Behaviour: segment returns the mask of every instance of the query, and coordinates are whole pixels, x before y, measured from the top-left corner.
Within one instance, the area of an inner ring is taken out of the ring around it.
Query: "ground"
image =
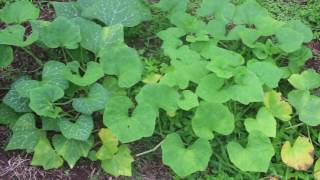
[[[100,168],[98,163],[83,159],[80,160],[75,168],[71,170],[66,166],[55,170],[45,171],[40,168],[30,166],[31,156],[24,152],[18,151],[5,152],[4,149],[10,136],[10,131],[4,126],[0,126],[0,180],[5,179],[19,179],[23,180],[30,179],[80,180],[96,180],[127,179],[122,177],[118,178],[111,177],[105,174]],[[146,57],[146,59],[161,58],[160,46],[161,42],[154,34],[160,29],[167,26],[167,22],[160,15],[156,15],[158,22],[147,22],[135,28],[127,30],[128,36],[126,40],[128,44],[140,50],[140,54]],[[37,72],[38,66],[34,61],[30,54],[18,48],[15,51],[15,56],[13,64],[8,69],[0,70],[0,100],[4,96],[10,87],[12,81],[22,74],[27,74],[35,77],[38,76]],[[154,152],[141,157],[135,157],[133,175],[134,179],[157,180],[167,180],[172,179],[172,174],[170,170],[162,164],[159,149]],[[292,18],[304,18],[301,11],[296,9],[302,8],[305,14],[314,10],[305,7],[305,1],[301,0],[297,1],[279,0],[260,0],[261,3],[273,13],[275,17],[286,20]],[[305,66],[313,68],[320,72],[320,39],[316,39],[308,45],[312,50],[314,55]],[[158,143],[156,137],[151,140],[147,139],[140,141],[131,147],[133,151],[132,154],[137,154],[152,148]],[[47,3],[41,3],[41,18],[48,20],[54,18],[54,13]],[[31,50],[39,57],[44,59],[49,56],[41,49],[34,46]],[[148,34],[149,39],[143,39],[138,34]],[[0,22],[0,28],[5,27]],[[198,0],[192,1],[197,4]],[[320,27],[318,23],[315,28]],[[310,20],[310,24],[314,23]],[[314,33],[318,34],[319,32]]]

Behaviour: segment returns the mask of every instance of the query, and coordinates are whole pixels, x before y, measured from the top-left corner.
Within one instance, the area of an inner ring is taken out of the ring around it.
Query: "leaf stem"
[[[56,105],[65,105],[70,103],[74,100],[72,99],[69,100],[65,102],[59,103],[53,103]]]
[[[291,126],[284,129],[288,130],[286,129],[291,129],[304,125],[304,123],[300,123],[295,125],[289,125]]]
[[[163,142],[163,140],[153,148],[149,150],[145,151],[141,153],[136,154],[135,156],[138,157],[151,153],[155,151],[160,147]]]
[[[23,50],[28,54],[35,60],[38,65],[42,67],[43,65],[43,64],[42,60],[37,57],[32,51],[26,48],[21,47],[22,51]]]
[[[66,52],[65,53],[65,48],[61,48],[62,50],[63,55],[65,63],[67,63],[68,62]]]

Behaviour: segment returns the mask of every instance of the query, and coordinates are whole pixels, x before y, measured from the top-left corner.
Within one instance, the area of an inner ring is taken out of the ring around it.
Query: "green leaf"
[[[196,94],[201,98],[208,102],[221,103],[227,102],[230,98],[230,96],[228,92],[223,87],[225,83],[225,79],[223,79],[219,77],[214,74],[209,74],[200,80],[200,82],[196,89]]]
[[[228,8],[230,12],[228,13],[233,14],[231,9],[233,8],[229,7],[233,5],[230,2],[230,0],[203,0],[203,1],[200,8],[197,11],[197,15],[202,16],[208,16],[212,15],[220,17],[219,16],[223,11],[224,9]]]
[[[54,119],[58,117],[60,112],[62,112],[61,108],[54,105],[54,102],[60,99],[64,96],[64,92],[60,87],[51,85],[43,85],[43,86],[35,88],[30,91],[30,102],[29,106],[37,115],[42,116],[54,118]]]
[[[50,48],[54,48],[63,47],[69,49],[74,49],[78,48],[78,44],[81,40],[80,29],[78,25],[71,20],[65,17],[61,16],[57,17],[55,20],[47,25],[42,27],[40,30],[40,39],[46,46]]]
[[[4,45],[0,45],[0,68],[4,68],[8,66],[12,63],[14,58],[13,57],[13,48],[12,50],[11,46]]]
[[[246,29],[242,29],[239,33],[239,36],[241,39],[243,43],[244,44],[249,47],[252,48],[254,48],[256,46],[256,42],[259,38],[261,35],[261,34],[258,30],[254,29],[244,28]]]
[[[276,137],[276,131],[277,125],[276,121],[271,113],[264,107],[260,108],[257,114],[256,119],[251,118],[247,118],[244,123],[245,125],[246,130],[250,133],[254,131],[259,131],[265,135],[269,137]]]
[[[96,0],[94,1],[89,1],[92,3],[88,3],[86,7],[82,6],[83,10],[81,14],[82,16],[93,19],[96,19],[104,23],[109,26],[117,24],[121,24],[127,27],[132,27],[137,25],[143,21],[148,20],[151,16],[149,9],[139,0],[122,1],[114,0]]]
[[[117,79],[113,77],[106,77],[103,82],[102,84],[105,89],[106,89],[109,94],[110,97],[117,96],[125,96],[127,95],[127,91],[124,89],[120,87],[119,87]]]
[[[254,102],[262,102],[263,100],[263,91],[261,82],[255,74],[246,68],[243,67],[239,68],[235,71],[235,77],[234,82],[236,83],[228,88],[228,92],[230,93],[232,99],[239,102],[243,104],[248,104]]]
[[[195,115],[192,120],[192,126],[193,130],[198,137],[205,139],[211,140],[214,136],[213,132],[216,132],[223,135],[228,135],[232,133],[234,129],[235,125],[234,124],[234,117],[227,107],[221,104],[205,102],[201,102],[199,107],[197,109]]]
[[[314,160],[314,156],[315,150],[312,144],[309,140],[308,138],[299,136],[291,147],[290,141],[286,141],[283,145],[281,151],[281,158],[284,163],[288,166],[293,168],[297,170],[302,170],[307,171],[313,164]]]
[[[62,166],[63,164],[63,159],[55,152],[46,136],[42,136],[39,141],[34,150],[34,153],[31,165],[36,166],[42,166],[45,170],[54,169]]]
[[[69,139],[84,141],[88,140],[91,134],[94,127],[93,120],[91,116],[85,115],[81,115],[74,123],[66,119],[63,119],[59,120],[58,124],[63,135],[65,137]]]
[[[27,114],[22,115],[16,122],[12,129],[13,133],[13,134],[7,146],[6,145],[6,150],[11,150],[24,149],[28,151],[29,152],[33,151],[34,148],[43,134],[43,131],[40,130],[36,128],[35,120],[35,116],[31,113],[27,113]]]
[[[179,28],[187,32],[193,33],[198,32],[200,31],[198,30],[204,30],[206,26],[206,24],[202,21],[198,19],[197,18],[197,17],[191,15],[183,12],[177,11],[169,16],[169,19],[171,23],[175,25]]]
[[[283,70],[276,65],[270,62],[262,61],[264,62],[256,61],[251,61],[253,60],[249,61],[247,65],[248,69],[256,74],[262,83],[266,85],[271,88],[275,88],[279,86],[278,85],[279,82],[282,78],[284,74]]]
[[[286,26],[302,34],[304,38],[303,42],[308,43],[306,42],[310,42],[313,38],[313,34],[311,29],[299,20],[291,20],[291,22],[290,20]]]
[[[72,18],[79,17],[80,15],[80,7],[78,3],[76,2],[51,2],[54,8],[56,17],[65,16],[63,17]]]
[[[182,109],[186,111],[188,111],[195,107],[199,106],[199,103],[198,96],[191,91],[189,90],[185,90],[182,92],[182,96],[181,98],[178,102],[178,106]]]
[[[179,93],[174,89],[166,85],[156,84],[150,84],[144,86],[136,97],[138,104],[151,104],[156,110],[160,109],[160,108],[164,110],[168,113],[173,113],[178,109],[178,105],[177,102],[179,101],[180,97]]]
[[[88,86],[94,83],[105,75],[101,66],[101,65],[93,61],[88,62],[87,64],[87,68],[84,75],[82,77],[80,71],[79,72],[80,65],[78,61],[74,61],[70,63],[67,65],[71,65],[71,64],[75,65],[75,68],[68,67],[69,69],[69,70],[65,72],[65,77],[70,81],[75,84],[79,86]]]
[[[166,29],[159,32],[157,35],[163,42],[161,48],[164,49],[164,53],[167,55],[168,55],[172,54],[169,52],[173,50],[171,49],[176,49],[177,47],[182,45],[183,43],[180,38],[187,34],[186,33],[183,29],[182,29],[174,27],[170,27]]]
[[[320,160],[318,159],[315,164],[314,166],[313,175],[316,180],[319,180],[320,178]]]
[[[290,53],[288,59],[289,59],[289,63],[288,65],[292,73],[298,73],[303,69],[305,64],[306,64],[307,60],[308,60],[313,57],[312,50],[309,48],[307,47],[303,47],[297,51]]]
[[[156,7],[161,9],[163,11],[167,11],[172,13],[175,12],[179,11],[180,12],[185,12],[187,8],[188,2],[190,0],[162,0],[154,6],[156,6]]]
[[[109,75],[117,75],[119,80],[119,86],[122,87],[128,88],[134,85],[139,81],[141,80],[142,73],[143,69],[143,66],[139,56],[135,49],[129,47],[123,44],[119,44],[121,45],[114,45],[109,47],[106,52],[103,53],[100,59],[101,65],[102,66],[105,73]]]
[[[130,108],[133,108],[133,104],[129,98],[125,96],[117,96],[119,97],[114,97],[110,99],[106,106],[103,117],[103,121],[106,126],[110,128],[113,133],[121,142],[126,143],[135,141],[144,137],[150,137],[154,131],[157,114],[157,112],[151,104],[144,102],[139,102],[137,106],[130,117],[128,114]]]
[[[73,168],[78,160],[82,157],[87,157],[90,150],[94,144],[94,138],[92,137],[90,138],[86,141],[81,141],[70,139],[68,139],[61,135],[55,135],[52,140],[53,145],[58,155],[62,156],[68,163],[70,168]]]
[[[320,112],[318,107],[320,106],[320,98],[317,96],[310,95],[310,91],[295,90],[291,91],[288,95],[289,102],[295,107],[299,115],[299,119],[306,124],[310,126],[316,126],[320,124]]]
[[[288,121],[291,119],[292,109],[291,105],[283,99],[281,94],[279,91],[279,93],[275,91],[268,91],[270,92],[266,92],[264,96],[264,104],[268,110],[270,112],[274,115],[273,116],[283,121]]]
[[[264,8],[259,5],[255,0],[249,0],[244,3],[238,6],[237,7],[234,16],[233,15],[234,19],[233,20],[235,24],[254,24],[256,20],[254,19],[257,17],[262,17],[269,16],[268,11]]]
[[[110,159],[103,160],[101,166],[103,169],[105,171],[110,174],[114,176],[131,176],[132,174],[131,165],[134,160],[132,156],[131,155],[130,149],[125,145],[121,145],[119,148],[119,151]]]
[[[205,48],[201,53],[201,55],[208,59],[211,59],[211,62],[207,65],[207,69],[211,71],[216,73],[218,77],[227,78],[233,77],[235,68],[243,64],[244,62],[244,58],[239,54],[235,52],[225,49],[214,46],[210,46],[209,48]]]
[[[161,146],[162,150],[162,159],[164,164],[169,166],[178,176],[183,177],[190,175],[195,172],[199,171],[203,171],[206,169],[212,154],[212,150],[210,144],[207,140],[201,139],[196,140],[192,145],[187,148],[185,148],[184,144],[178,134],[172,133],[167,136],[163,142]]]
[[[64,76],[65,72],[67,69],[65,65],[65,64],[62,63],[57,61],[49,61],[44,64],[44,65],[42,73],[42,83],[44,84],[48,84],[56,86],[58,86],[62,89],[68,89],[69,85],[68,81]]]
[[[114,25],[107,27],[102,27],[94,22],[83,18],[75,18],[74,20],[79,26],[82,39],[80,43],[82,47],[91,51],[97,54],[102,50],[105,46],[118,43],[122,43],[124,41],[124,37],[123,26],[118,24],[119,25]]]
[[[41,117],[42,126],[42,130],[49,131],[61,132],[60,131],[60,127],[59,129],[58,123],[60,119],[54,119],[46,117]]]
[[[320,76],[315,70],[311,69],[303,71],[301,74],[293,74],[288,80],[292,86],[293,85],[296,89],[301,90],[311,90],[320,87]]]
[[[105,128],[101,128],[99,132],[99,136],[102,142],[102,145],[96,154],[97,159],[101,160],[112,159],[116,152],[117,153],[118,151],[118,144],[119,144],[118,140],[111,131],[111,130]]]
[[[17,112],[30,112],[31,110],[28,105],[29,105],[29,99],[24,97],[20,96],[16,89],[17,84],[21,82],[22,81],[26,81],[30,79],[24,76],[20,78],[11,85],[11,89],[9,91],[5,96],[3,99],[3,103],[5,104],[16,111]]]
[[[15,90],[18,92],[19,96],[28,98],[30,97],[30,93],[32,89],[36,88],[41,86],[41,83],[39,81],[33,80],[25,80],[23,81],[18,81],[15,85]]]
[[[107,92],[102,85],[101,85],[97,83],[95,84],[94,84],[90,87],[88,95],[86,97],[82,97],[73,99],[72,105],[75,110],[81,113],[86,114],[91,114],[96,111],[98,111],[104,109],[105,106],[108,99],[108,94]]]
[[[26,39],[25,34],[26,29],[21,25],[13,25],[1,30],[0,31],[0,44],[7,45],[11,45],[20,47],[24,47],[30,45],[34,42],[38,40],[39,36],[39,33],[35,28],[32,32]]]
[[[284,28],[280,28],[276,33],[276,37],[278,41],[279,45],[280,48],[284,51],[290,53],[295,51],[301,48],[304,38],[302,34],[290,28],[282,27]]]
[[[227,24],[228,23],[221,19],[214,19],[210,21],[209,22],[207,25],[207,30],[210,34],[212,36],[217,39],[222,40],[223,40],[227,39],[226,34],[227,34],[227,30],[226,28]]]
[[[245,148],[240,145],[240,144],[234,141],[228,143],[227,148],[227,149],[231,162],[242,171],[259,172],[267,172],[271,159],[274,155],[275,154],[274,149],[268,137],[261,133],[261,132],[256,131],[249,133],[247,146]]]
[[[9,125],[13,126],[19,117],[19,114],[17,113],[12,109],[6,105],[2,103],[0,105],[0,124]]]
[[[4,23],[10,24],[14,23],[19,24],[29,20],[34,20],[38,18],[40,13],[40,10],[36,7],[33,4],[33,3],[27,0],[21,0],[23,1],[19,1],[12,3],[7,2],[5,6],[0,11],[0,17],[1,21],[6,22]]]
[[[277,30],[282,27],[285,23],[277,20],[273,18],[270,16],[257,16],[253,17],[253,20],[255,27],[259,32],[262,36],[270,36],[274,35]]]

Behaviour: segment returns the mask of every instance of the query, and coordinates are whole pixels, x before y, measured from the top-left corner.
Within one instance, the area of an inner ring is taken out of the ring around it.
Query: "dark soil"
[[[315,69],[316,71],[320,73],[320,40],[313,40],[309,45],[309,46],[312,50],[314,57],[307,62],[307,67]]]

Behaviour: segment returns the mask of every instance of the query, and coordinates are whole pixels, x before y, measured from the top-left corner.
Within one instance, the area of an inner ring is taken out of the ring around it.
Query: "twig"
[[[141,153],[136,154],[135,156],[138,157],[151,153],[155,151],[160,147],[163,142],[162,140],[159,144],[158,144],[153,148],[149,150],[145,151]]]

